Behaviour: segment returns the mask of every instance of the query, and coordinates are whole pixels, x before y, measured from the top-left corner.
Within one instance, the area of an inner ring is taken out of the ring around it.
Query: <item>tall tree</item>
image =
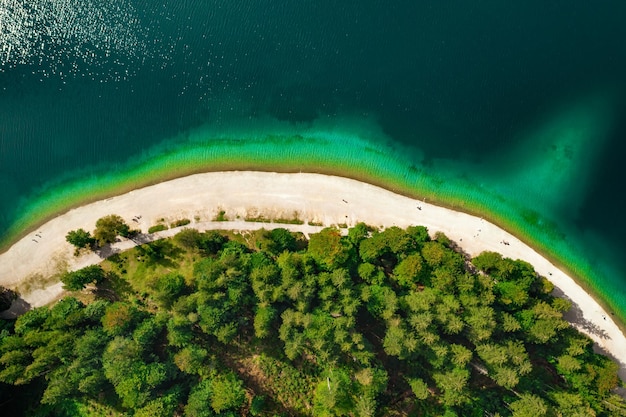
[[[91,236],[90,232],[86,231],[80,227],[79,229],[68,232],[66,236],[66,241],[75,246],[77,250],[82,248],[91,247],[96,244],[96,239]]]
[[[115,242],[117,236],[129,237],[130,229],[126,222],[118,215],[109,215],[97,220],[96,224],[96,228],[94,232],[94,237],[99,245],[102,246]]]
[[[61,278],[61,280],[64,284],[64,288],[71,291],[78,291],[84,289],[87,284],[101,282],[105,277],[105,271],[98,265],[91,265],[76,271],[65,273]]]
[[[316,259],[320,265],[330,270],[343,266],[350,258],[350,253],[351,245],[343,239],[339,230],[335,228],[326,228],[319,232],[310,236],[308,253]]]
[[[530,394],[521,394],[519,399],[511,403],[510,406],[513,417],[542,417],[548,415],[549,408],[545,401],[536,395]]]

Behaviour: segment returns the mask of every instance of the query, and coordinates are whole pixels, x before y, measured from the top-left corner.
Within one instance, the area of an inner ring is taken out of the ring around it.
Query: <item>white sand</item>
[[[559,292],[572,301],[574,308],[566,317],[574,326],[593,339],[598,349],[617,360],[620,365],[620,377],[626,381],[626,338],[607,312],[571,278],[517,238],[483,219],[411,199],[365,183],[338,177],[314,174],[285,174],[250,172],[221,172],[194,175],[162,183],[74,209],[44,224],[34,233],[17,242],[6,252],[0,255],[0,285],[18,290],[31,306],[45,305],[61,296],[64,292],[58,282],[36,283],[66,267],[75,269],[100,261],[99,256],[92,254],[74,258],[73,249],[64,239],[68,231],[80,228],[93,231],[97,219],[110,214],[120,214],[132,228],[140,228],[144,233],[162,217],[168,222],[184,218],[192,220],[191,227],[241,230],[272,226],[268,224],[254,224],[242,221],[247,217],[258,217],[292,219],[295,215],[306,223],[302,226],[288,226],[293,230],[301,230],[307,233],[318,231],[319,227],[307,226],[307,222],[321,223],[326,226],[345,223],[350,226],[362,222],[376,226],[397,226],[422,225],[427,227],[431,234],[440,231],[456,242],[470,255],[474,256],[485,250],[496,251],[507,257],[524,260],[532,264],[538,273],[550,279]],[[230,222],[212,222],[220,210],[224,210]],[[115,245],[121,249],[133,246],[132,242],[126,241]],[[169,230],[158,235],[172,235],[176,230]],[[142,216],[137,222],[131,220],[136,216]],[[288,227],[276,223],[275,227]]]

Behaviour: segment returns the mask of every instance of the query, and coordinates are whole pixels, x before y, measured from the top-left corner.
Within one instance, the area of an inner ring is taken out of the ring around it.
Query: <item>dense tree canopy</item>
[[[562,318],[570,303],[550,296],[551,286],[527,263],[487,252],[471,260],[454,251],[448,238],[438,233],[432,241],[424,227],[392,228],[378,231],[361,224],[344,233],[338,229],[327,229],[305,241],[284,229],[242,235],[184,229],[176,238],[118,254],[102,264],[64,275],[65,288],[82,291],[80,300],[68,296],[51,307],[33,309],[0,330],[0,408],[3,414],[181,416],[281,415],[352,416],[401,415],[432,416],[626,416],[626,404],[612,391],[619,383],[616,364],[592,351],[590,340],[570,327]],[[82,290],[88,282],[97,284],[93,293]],[[112,219],[106,228],[120,232]],[[27,402],[13,400],[26,392]]]

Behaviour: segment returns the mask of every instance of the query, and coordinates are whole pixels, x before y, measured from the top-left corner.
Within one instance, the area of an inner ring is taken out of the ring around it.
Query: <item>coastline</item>
[[[472,257],[485,250],[492,250],[514,259],[522,259],[532,264],[538,273],[554,283],[558,295],[563,295],[572,301],[574,307],[565,318],[577,328],[592,338],[599,349],[614,358],[620,365],[620,377],[626,381],[626,358],[619,357],[626,351],[626,337],[612,316],[566,272],[519,239],[482,218],[407,197],[368,183],[336,176],[306,173],[279,174],[271,172],[231,171],[196,174],[163,182],[75,208],[50,220],[18,241],[0,256],[0,285],[23,290],[23,297],[31,306],[45,305],[63,294],[60,283],[44,279],[65,268],[76,269],[99,260],[97,255],[73,256],[73,249],[65,240],[66,232],[79,228],[92,231],[97,219],[109,214],[120,214],[132,228],[140,228],[144,233],[162,217],[168,222],[186,218],[193,222],[189,227],[252,228],[244,219],[262,216],[266,218],[289,219],[296,217],[305,223],[300,229],[306,229],[308,221],[326,226],[344,224],[351,226],[361,221],[374,226],[394,226],[424,225],[433,233],[442,231]],[[233,223],[214,222],[214,226],[209,225],[221,210]],[[275,227],[286,227],[285,223],[274,223]],[[142,216],[136,223],[131,220],[136,216]],[[133,242],[119,243],[120,248]],[[44,280],[39,286],[35,282]]]
[[[271,130],[274,134],[249,134],[248,129],[218,132],[199,128],[185,136],[185,144],[165,142],[137,159],[84,175],[68,174],[65,182],[49,183],[27,199],[16,203],[12,222],[7,225],[0,239],[0,255],[21,238],[37,231],[39,226],[74,208],[162,182],[198,173],[241,170],[288,173],[308,172],[349,178],[371,184],[411,198],[428,201],[440,206],[485,218],[505,230],[510,231],[569,275],[575,276],[588,293],[594,294],[607,311],[614,312],[622,331],[626,334],[626,300],[621,281],[613,279],[622,276],[621,271],[595,257],[580,256],[588,251],[576,229],[569,229],[550,214],[530,204],[533,199],[526,199],[499,188],[497,183],[468,180],[463,172],[441,166],[436,169],[427,168],[423,163],[413,164],[413,157],[407,159],[407,151],[384,144],[372,136],[372,129],[356,134],[327,126],[323,129],[313,127],[297,134],[285,129]]]

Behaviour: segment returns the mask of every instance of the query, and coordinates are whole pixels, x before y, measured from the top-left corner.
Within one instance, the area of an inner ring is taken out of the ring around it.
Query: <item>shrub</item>
[[[169,229],[168,228],[168,226],[163,224],[158,224],[154,226],[153,226],[148,229],[148,233],[153,233],[165,230]]]
[[[170,224],[170,227],[173,228],[179,227],[187,225],[191,223],[191,220],[186,218],[184,219],[176,220]]]

